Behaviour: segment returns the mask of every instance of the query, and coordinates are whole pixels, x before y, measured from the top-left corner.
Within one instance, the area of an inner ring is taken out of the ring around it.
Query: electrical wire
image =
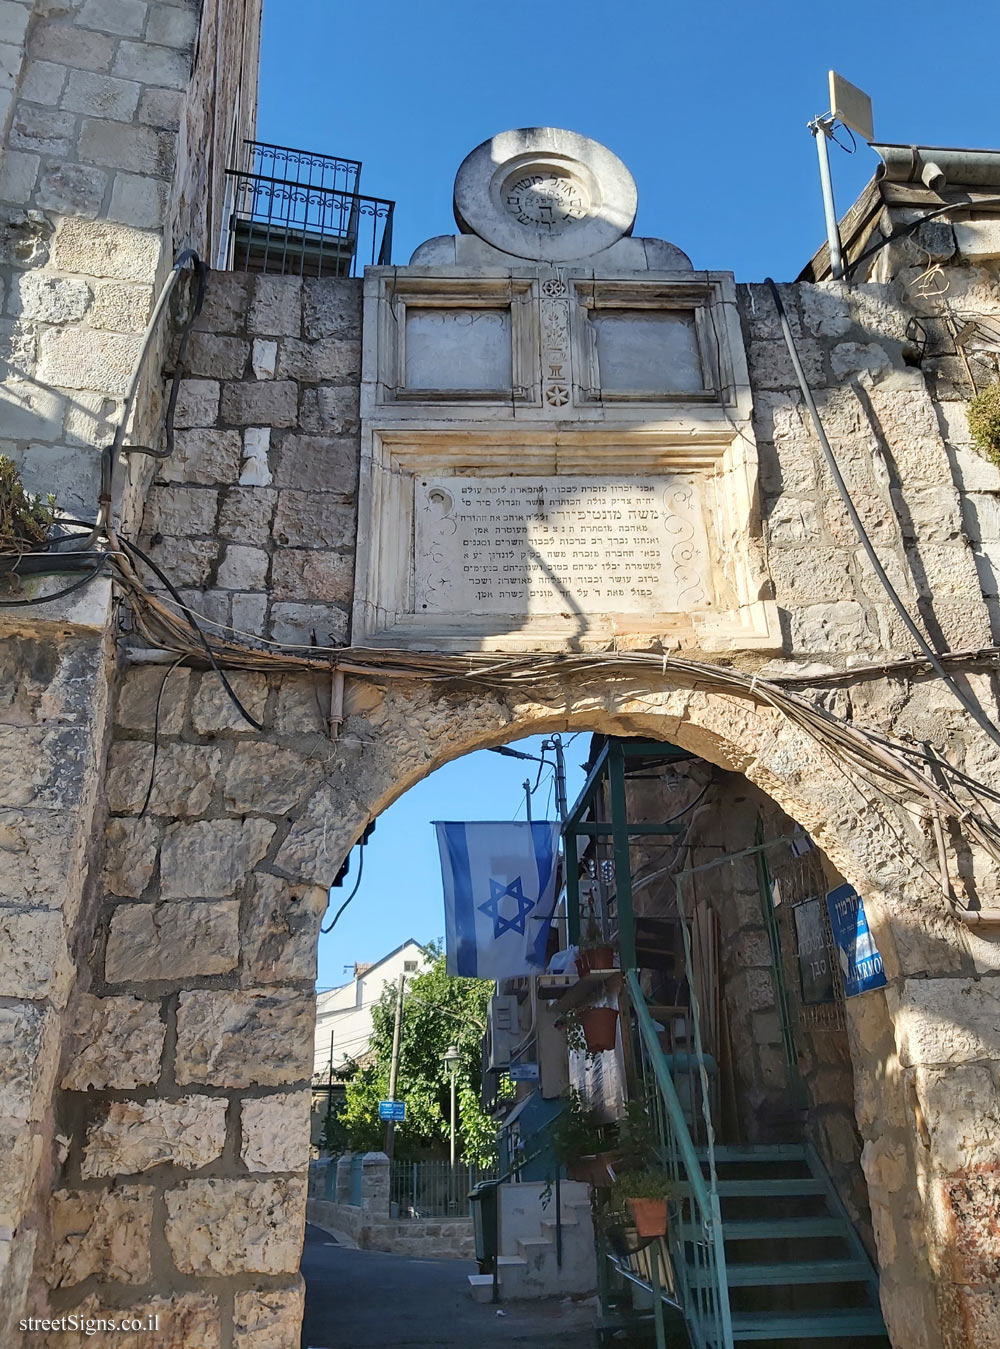
[[[94,567],[87,570],[85,574],[73,583],[58,591],[29,598],[13,599],[0,599],[0,607],[8,608],[15,607],[29,607],[47,603],[64,598],[80,590],[99,576],[106,573],[108,566],[107,560],[103,556],[100,562]]]
[[[936,655],[920,637],[917,644],[925,654],[814,676],[784,675],[763,679],[728,668],[654,652],[542,653],[506,654],[468,653],[460,655],[357,647],[315,647],[300,656],[294,648],[255,639],[254,645],[206,636],[197,615],[155,563],[133,543],[119,539],[100,507],[111,502],[114,445],[102,455],[102,498],[96,522],[72,521],[88,532],[83,538],[105,535],[111,547],[98,567],[62,592],[26,603],[42,603],[82,587],[105,567],[112,568],[131,605],[135,630],[154,648],[171,654],[176,663],[206,664],[216,672],[241,715],[256,729],[263,729],[238,700],[223,670],[254,670],[270,674],[312,671],[351,674],[374,680],[400,679],[530,694],[539,701],[562,707],[565,679],[596,682],[604,695],[641,701],[657,688],[679,687],[726,694],[742,702],[770,706],[841,764],[894,802],[918,799],[939,811],[1000,861],[1000,827],[984,813],[978,791],[990,790],[941,759],[942,783],[931,782],[912,761],[911,747],[840,719],[792,689],[933,669],[942,678],[944,666],[1000,666],[1000,646]],[[142,581],[129,557],[142,560],[162,583],[170,599],[162,602]],[[51,549],[52,573],[66,572],[68,555]],[[909,233],[924,221],[964,204],[951,202],[904,228]],[[779,296],[775,298],[787,340],[789,336]],[[224,632],[233,630],[205,618],[205,623]],[[124,436],[124,417],[115,440],[120,446]],[[186,254],[175,265],[173,285]],[[973,798],[971,804],[955,794],[959,791]]]
[[[263,723],[259,721],[248,711],[234,691],[226,675],[216,659],[211,646],[197,622],[190,614],[179,593],[159,566],[138,546],[124,538],[120,541],[129,553],[133,553],[154,573],[188,617],[190,626],[198,638],[211,664],[230,699],[245,721],[258,731],[264,729]]]
[[[953,210],[1000,210],[1000,196],[971,201],[947,203],[924,214],[918,218],[894,229],[892,234],[881,239],[878,243],[866,250],[844,268],[843,279],[850,281],[857,267],[892,243],[897,242],[915,232],[925,223]]]
[[[907,760],[907,747],[898,740],[886,745],[870,730],[847,722],[784,686],[795,680],[764,679],[729,668],[651,652],[567,653],[527,653],[523,654],[469,653],[459,655],[378,648],[340,648],[310,657],[261,651],[227,642],[212,642],[215,659],[229,668],[267,672],[340,671],[374,680],[415,679],[454,687],[462,685],[525,694],[556,708],[563,705],[565,679],[583,682],[590,678],[600,685],[603,696],[640,700],[658,687],[682,687],[729,694],[744,703],[767,704],[866,779],[894,783],[894,789],[932,802],[1000,860],[1000,828],[955,796],[952,788],[933,784]],[[152,645],[176,652],[187,651],[194,665],[205,661],[204,651],[192,642],[189,627],[147,591],[135,586],[130,594],[136,628]],[[913,662],[913,669],[924,668],[928,662],[922,657]],[[942,760],[942,771],[950,776],[951,766]],[[855,671],[845,671],[839,678],[852,678]],[[998,653],[985,652],[992,661]]]
[[[126,454],[138,453],[152,458],[165,459],[172,455],[174,448],[174,419],[181,381],[186,373],[185,357],[194,323],[202,311],[206,291],[208,267],[192,248],[182,252],[174,264],[168,285],[164,287],[147,329],[151,333],[184,264],[193,260],[196,277],[196,294],[190,313],[181,327],[175,358],[173,375],[164,420],[164,447],[160,449],[143,446],[125,446],[120,443],[124,436],[125,417],[123,416],[115,442],[114,451]]]
[[[840,122],[836,122],[833,126],[840,127],[847,132],[851,139],[851,146],[847,145],[836,136],[833,127],[829,132],[829,138],[845,152],[849,154],[856,154],[857,146],[857,140],[851,128]]]
[[[193,249],[185,249],[178,255],[164,284],[161,289],[147,323],[127,387],[122,410],[112,443],[103,450],[101,458],[101,485],[99,495],[97,516],[87,545],[92,547],[111,526],[114,467],[118,455],[123,452],[124,440],[128,421],[150,350],[162,316],[183,268],[189,261],[193,263],[199,275],[199,289],[196,304],[182,332],[181,343],[185,346],[188,333],[199,311],[204,298],[204,283],[208,268]],[[167,427],[172,440],[173,408],[176,402],[176,390],[179,385],[179,378],[175,378],[168,407]],[[135,451],[160,456],[156,451],[135,446]]]
[[[540,784],[543,771],[547,768],[555,767],[545,759],[545,750],[543,749],[540,763],[534,786],[530,791],[533,796],[538,790]]]
[[[940,662],[938,654],[928,643],[889,579],[867,532],[841,473],[821,420],[813,394],[802,366],[779,291],[772,278],[765,278],[765,284],[769,289],[778,315],[787,349],[827,465],[855,531],[879,581],[908,631],[938,676],[943,681],[960,705],[992,741],[1000,748],[1000,731],[973,700],[966,695]]]
[[[320,927],[321,934],[328,934],[333,928],[346,908],[357,894],[362,880],[366,842],[362,842],[359,847],[358,874],[354,887],[349,896],[345,899],[328,925]]]
[[[176,670],[183,660],[183,656],[179,656],[166,670],[160,683],[155,703],[153,735],[153,749],[148,786],[139,815],[140,819],[144,817],[149,806],[153,791],[159,748],[159,735],[161,706],[167,684],[171,674]]]

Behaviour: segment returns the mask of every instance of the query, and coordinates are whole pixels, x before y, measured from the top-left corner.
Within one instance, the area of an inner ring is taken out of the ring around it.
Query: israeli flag
[[[494,979],[543,972],[550,927],[556,900],[557,853],[561,826],[556,822],[436,822],[445,900],[447,973],[454,975]]]

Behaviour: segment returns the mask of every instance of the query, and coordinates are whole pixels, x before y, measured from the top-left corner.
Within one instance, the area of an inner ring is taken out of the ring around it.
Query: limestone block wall
[[[206,306],[192,339],[178,407],[177,453],[162,462],[147,501],[140,543],[182,591],[185,602],[212,622],[248,636],[299,647],[344,645],[353,591],[360,425],[359,421],[361,281],[215,273],[210,280]]]
[[[865,1013],[851,1029],[857,1097],[886,1307],[896,1344],[921,1349],[952,1343],[984,1349],[994,1334],[988,1192],[997,1058],[988,1023],[995,949],[946,917],[930,872],[933,848],[902,812],[888,832],[877,811],[862,813],[852,784],[771,712],[739,716],[732,700],[666,689],[619,696],[611,713],[604,683],[568,682],[543,704],[454,688],[348,680],[342,735],[333,743],[322,720],[323,677],[235,675],[236,691],[266,728],[261,735],[241,721],[212,673],[178,669],[169,675],[161,702],[158,764],[148,808],[155,703],[168,665],[142,665],[125,672],[108,769],[109,818],[100,898],[92,933],[79,948],[88,983],[71,1003],[74,1036],[65,1044],[56,1127],[68,1150],[52,1172],[53,1196],[36,1263],[32,1307],[62,1310],[84,1305],[169,1311],[178,1328],[197,1315],[202,1339],[178,1337],[179,1346],[239,1339],[239,1315],[252,1299],[285,1308],[279,1345],[294,1344],[297,1246],[304,1211],[316,928],[330,875],[367,820],[429,768],[475,746],[557,726],[663,737],[739,771],[780,799],[866,897],[891,984],[886,996],[860,999]],[[948,1072],[955,1062],[964,1068],[961,1124],[945,1108]]]
[[[56,1084],[65,1009],[74,983],[74,936],[80,916],[84,880],[96,841],[94,822],[100,788],[98,765],[102,757],[111,653],[108,644],[85,634],[66,634],[57,642],[31,629],[0,644],[0,1102],[0,1339],[13,1340],[7,1318],[16,1316],[31,1269],[38,1233],[32,1214],[51,1188],[52,1092]]]
[[[317,925],[326,904],[326,886],[300,879],[312,870],[321,881],[332,873],[323,849],[329,821],[320,817],[335,764],[311,683],[269,684],[262,676],[235,676],[237,693],[269,729],[263,741],[239,718],[213,676],[146,667],[124,672],[105,780],[109,815],[92,935],[80,953],[84,981],[72,1003],[56,1128],[70,1143],[44,1219],[48,1292],[35,1294],[54,1310],[78,1305],[81,1291],[99,1289],[82,1307],[128,1306],[137,1314],[160,1313],[169,1345],[232,1343],[238,1349],[296,1344],[302,1299],[298,1270],[305,1199]],[[162,686],[160,733],[152,794],[143,810],[154,766],[150,718]],[[311,801],[297,833],[289,824],[299,800]]]
[[[963,531],[963,507],[971,511],[969,483],[1000,489],[997,470],[963,446],[961,461],[951,435],[962,435],[961,403],[940,404],[922,371],[907,364],[903,352],[910,307],[885,286],[864,285],[851,288],[833,282],[783,287],[782,293],[802,359],[842,473],[893,584],[934,643],[959,651],[992,641],[989,613],[978,573],[972,538]],[[768,562],[777,600],[786,614],[788,651],[794,655],[812,653],[833,661],[908,649],[911,644],[863,552],[820,454],[767,292],[761,287],[740,288],[754,396]]]
[[[301,1230],[307,1127],[302,1123],[302,1156],[263,1153],[255,1171],[244,1153],[253,1110],[283,1111],[282,1098],[308,1099],[312,958],[323,889],[366,820],[430,767],[476,745],[555,726],[662,735],[748,776],[812,832],[834,865],[864,893],[892,981],[888,995],[850,1017],[856,1104],[890,1326],[907,1349],[989,1344],[997,1325],[987,1238],[989,1128],[995,1110],[995,1050],[977,1019],[997,964],[996,948],[943,913],[930,825],[899,816],[889,829],[826,760],[759,709],[697,695],[649,691],[636,701],[571,679],[543,709],[466,690],[347,682],[347,719],[338,742],[327,738],[328,680],[235,674],[234,685],[265,732],[242,723],[211,673],[179,668],[168,676],[161,700],[156,772],[147,809],[157,696],[169,665],[139,663],[124,672],[106,778],[109,813],[102,884],[78,947],[88,983],[71,1008],[77,1035],[66,1047],[57,1128],[71,1141],[36,1264],[35,1305],[68,1308],[95,1286],[105,1306],[170,1301],[177,1326],[198,1315],[201,1336],[236,1337],[249,1300],[271,1298],[293,1324],[297,1295],[290,1231]],[[198,612],[256,638],[324,645],[346,640],[351,585],[357,441],[357,285],[213,275],[180,408],[176,457],[163,464],[146,506],[141,538]],[[892,298],[825,285],[786,292],[835,445],[901,592],[957,646],[988,641],[989,615],[960,515],[961,487],[949,476],[950,454],[924,377],[905,364]],[[771,578],[786,625],[787,651],[763,670],[842,669],[908,649],[825,480],[765,293],[751,288],[741,294],[753,372]],[[989,779],[997,762],[937,681],[873,673],[821,697],[845,717],[935,743]],[[953,1058],[964,1068],[967,1149],[938,1103]],[[148,1154],[123,1155],[115,1139],[117,1111],[129,1110],[161,1140]],[[136,1208],[135,1241],[119,1261],[104,1233],[126,1190]],[[967,849],[958,886],[987,905],[995,891],[993,867]],[[223,1208],[251,1241],[222,1225],[213,1255],[197,1236]],[[740,947],[747,994],[763,966]],[[189,1150],[185,1118],[209,1141]],[[993,697],[986,674],[970,679],[980,696]],[[759,906],[754,877],[739,892]],[[899,487],[889,478],[889,460],[902,466]]]
[[[55,494],[61,514],[91,522],[97,509],[100,449],[111,440],[155,292],[178,245],[193,244],[204,252],[220,222],[205,205],[220,196],[233,128],[252,135],[259,3],[229,7],[220,28],[215,7],[186,0],[70,0],[58,5],[4,0],[0,7],[0,433],[0,452],[15,460],[30,491]],[[0,1075],[0,1226],[0,1340],[12,1339],[57,1161],[51,1094],[83,937],[93,930],[86,885],[105,810],[102,781],[112,668],[110,585],[100,580],[71,598],[43,606],[0,610],[4,676],[0,705],[0,923],[3,951],[0,991],[4,1052]],[[137,443],[158,442],[165,333],[144,376],[131,433]],[[148,470],[136,460],[119,468],[114,507],[127,527],[138,521]],[[208,129],[226,124],[225,148],[213,147]],[[30,582],[19,598],[56,587]]]

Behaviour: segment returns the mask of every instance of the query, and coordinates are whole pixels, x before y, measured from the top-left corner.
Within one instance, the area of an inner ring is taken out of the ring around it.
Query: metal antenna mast
[[[844,268],[829,158],[828,141],[834,139],[833,128],[839,122],[869,142],[873,139],[872,105],[869,96],[832,70],[828,72],[830,99],[830,111],[811,120],[807,125],[816,142],[830,261],[831,275],[836,281],[843,278]]]

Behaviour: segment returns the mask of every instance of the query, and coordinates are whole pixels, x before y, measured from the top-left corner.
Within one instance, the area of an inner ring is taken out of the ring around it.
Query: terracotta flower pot
[[[637,1234],[644,1238],[665,1236],[667,1229],[667,1199],[643,1198],[628,1198],[627,1202],[635,1223]]]
[[[581,949],[577,958],[577,966],[581,975],[594,970],[608,970],[614,968],[614,957],[613,948],[608,944],[600,944],[587,947]]]
[[[615,1048],[618,1013],[617,1008],[605,1007],[582,1008],[578,1015],[584,1031],[588,1052],[595,1053],[610,1050]]]
[[[612,1183],[612,1177],[608,1169],[618,1161],[614,1153],[599,1153],[582,1156],[567,1164],[567,1175],[569,1179],[587,1183],[593,1187],[609,1187]]]

